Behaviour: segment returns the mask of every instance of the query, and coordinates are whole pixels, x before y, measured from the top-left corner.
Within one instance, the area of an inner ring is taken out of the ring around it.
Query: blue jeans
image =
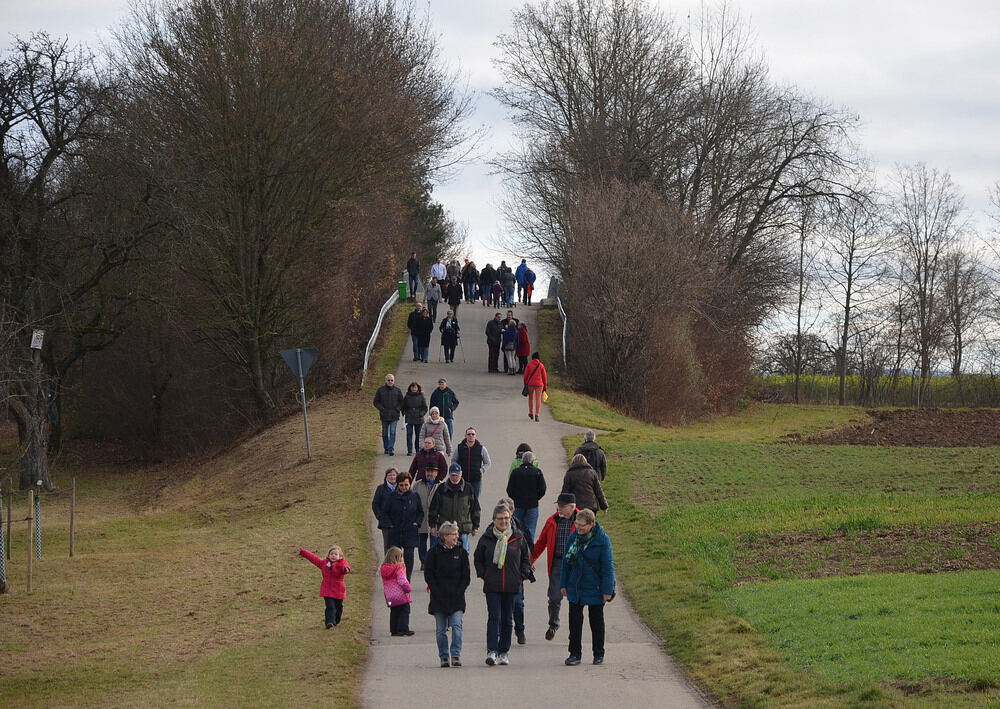
[[[478,500],[481,495],[482,483],[481,478],[479,481],[473,482],[470,481],[470,484],[474,491],[477,499]]]
[[[420,448],[419,435],[421,424],[406,424],[406,436],[407,454],[412,455],[414,450],[418,450]]]
[[[431,545],[438,543],[438,537],[433,537],[428,533],[419,533],[418,537],[419,541],[418,546],[418,550],[419,560],[422,565],[425,561],[429,546],[429,540]]]
[[[413,356],[415,360],[420,358],[420,349],[418,345],[418,335],[411,334],[412,348],[413,352]]]
[[[396,421],[382,421],[382,437],[383,447],[386,452],[389,452],[394,450],[396,435]]]
[[[511,286],[504,289],[507,307],[513,306],[514,302],[514,288],[515,287]]]
[[[410,297],[415,299],[418,288],[418,276],[408,275],[408,294]]]
[[[463,611],[457,611],[449,615],[442,613],[434,614],[436,626],[436,639],[440,659],[446,659],[450,657],[460,658],[462,649],[463,623]],[[450,656],[447,629],[451,627],[451,637]]]
[[[531,540],[534,541],[539,512],[537,507],[532,508],[515,508],[514,517],[518,522],[523,530],[528,533]]]
[[[454,442],[454,435],[453,426],[454,418],[446,418],[445,421],[449,431],[449,436]]]
[[[513,610],[516,593],[499,593],[485,592],[488,614],[486,637],[486,643],[488,652],[506,653],[510,650],[513,627]]]
[[[460,533],[460,539],[464,549],[468,553],[470,552],[470,548],[471,536],[469,533]]]
[[[429,346],[427,347],[422,347],[418,349],[418,360],[422,360],[424,362],[428,362],[429,358]]]

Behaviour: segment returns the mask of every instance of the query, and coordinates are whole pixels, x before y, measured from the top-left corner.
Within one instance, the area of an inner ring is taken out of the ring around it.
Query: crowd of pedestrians
[[[554,514],[546,517],[539,533],[539,505],[549,487],[531,444],[519,443],[509,466],[504,497],[488,508],[493,512],[483,528],[481,497],[483,476],[493,463],[474,427],[467,427],[463,440],[448,451],[448,438],[435,438],[434,431],[448,431],[432,407],[431,416],[422,426],[423,447],[416,452],[407,472],[388,468],[370,503],[383,537],[385,560],[381,570],[386,601],[390,611],[390,635],[409,635],[409,605],[412,601],[411,583],[415,549],[430,597],[428,612],[435,617],[436,637],[441,667],[460,666],[466,591],[471,581],[471,568],[482,581],[487,612],[486,665],[509,665],[512,641],[525,645],[524,583],[535,581],[535,562],[546,553],[548,621],[544,639],[553,640],[560,626],[560,609],[564,598],[569,604],[569,665],[581,664],[583,616],[589,614],[594,664],[604,663],[603,605],[614,596],[613,554],[610,541],[595,517],[609,508],[601,484],[603,477],[589,460],[606,472],[606,457],[590,430],[563,476]]]
[[[456,259],[444,265],[439,258],[430,268],[427,280],[421,281],[421,266],[416,254],[412,252],[406,266],[408,292],[413,301],[421,283],[424,290],[424,300],[430,310],[431,318],[436,320],[436,309],[439,302],[446,302],[456,310],[461,303],[473,304],[480,301],[484,307],[513,307],[518,304],[531,306],[537,275],[524,258],[516,268],[511,268],[503,259],[496,268],[489,262],[480,270],[473,261],[466,259],[462,265]]]
[[[411,636],[410,610],[418,584],[412,577],[418,562],[428,598],[427,612],[435,618],[435,635],[441,668],[462,666],[463,619],[473,571],[481,581],[486,610],[486,665],[510,665],[512,643],[526,644],[524,585],[535,582],[535,563],[546,554],[548,621],[543,637],[550,642],[558,633],[563,598],[569,605],[569,653],[565,665],[581,664],[584,608],[590,616],[594,665],[605,661],[603,605],[613,598],[615,582],[611,542],[595,517],[609,508],[601,485],[607,474],[607,461],[593,431],[588,431],[563,476],[554,514],[546,512],[539,532],[540,503],[549,489],[541,463],[528,443],[519,444],[506,471],[505,496],[495,503],[481,503],[484,479],[493,466],[490,453],[473,426],[466,427],[455,441],[455,415],[461,400],[443,375],[428,395],[417,380],[409,383],[404,394],[389,373],[372,400],[381,420],[383,453],[394,456],[397,423],[404,422],[408,467],[388,467],[370,502],[382,536],[384,561],[380,568],[391,636]],[[539,353],[532,351],[528,326],[514,317],[515,304],[531,305],[536,276],[524,260],[513,270],[503,260],[496,269],[489,263],[480,271],[472,261],[444,263],[439,259],[431,266],[429,279],[423,284],[424,303],[416,303],[408,319],[414,362],[428,363],[431,338],[437,327],[444,364],[452,364],[461,348],[460,305],[481,302],[482,306],[500,308],[486,326],[487,372],[521,376],[530,420],[538,422],[549,381]],[[332,547],[325,560],[303,549],[299,552],[323,570],[324,622],[329,629],[341,621],[349,565],[338,547]],[[405,268],[411,294],[416,291],[422,273],[415,253]],[[446,316],[437,322],[437,305],[447,303]],[[484,506],[491,516],[482,519]]]

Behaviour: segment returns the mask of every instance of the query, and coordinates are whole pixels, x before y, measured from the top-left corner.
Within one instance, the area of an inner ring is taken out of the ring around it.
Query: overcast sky
[[[895,164],[921,162],[949,172],[965,194],[967,207],[975,217],[987,209],[987,187],[1000,179],[1000,4],[993,0],[821,0],[734,0],[729,4],[748,20],[777,82],[794,84],[805,92],[859,114],[863,127],[861,143],[884,174]],[[449,183],[436,187],[435,196],[469,231],[472,255],[479,265],[513,256],[493,249],[505,228],[498,210],[501,186],[486,160],[511,146],[511,129],[501,108],[486,94],[499,81],[491,63],[494,37],[509,30],[512,11],[525,3],[508,0],[416,0],[418,7],[427,7],[444,59],[451,68],[461,73],[476,96],[476,111],[469,124],[486,126],[490,136],[483,146],[482,159],[461,168]],[[6,46],[11,35],[41,29],[92,45],[111,36],[108,30],[127,14],[127,0],[0,0],[0,29]],[[686,26],[688,14],[698,14],[701,3],[682,0],[658,0],[657,4]]]

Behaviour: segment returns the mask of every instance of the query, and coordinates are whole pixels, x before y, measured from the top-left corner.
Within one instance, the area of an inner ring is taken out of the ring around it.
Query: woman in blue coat
[[[592,634],[593,654],[593,664],[603,664],[605,651],[604,644],[605,637],[604,604],[613,598],[615,591],[614,567],[612,545],[608,536],[597,522],[594,513],[588,509],[582,509],[577,514],[575,531],[571,533],[566,543],[566,552],[562,561],[560,582],[561,592],[569,601],[569,655],[565,661],[565,665],[577,665],[581,663],[582,645],[583,609],[587,606]]]
[[[395,494],[387,495],[383,502],[379,526],[387,530],[388,545],[400,547],[403,551],[407,580],[411,578],[414,559],[414,552],[419,542],[419,529],[424,517],[422,502],[418,494],[411,490],[411,478],[409,473],[405,471],[397,475]]]

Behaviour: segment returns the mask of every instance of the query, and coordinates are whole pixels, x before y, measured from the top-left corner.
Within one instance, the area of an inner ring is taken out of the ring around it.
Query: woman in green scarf
[[[565,665],[577,665],[581,664],[582,646],[583,608],[587,606],[593,642],[593,665],[603,664],[605,651],[604,604],[612,599],[615,593],[615,578],[612,546],[608,536],[597,522],[593,510],[581,509],[577,514],[575,524],[576,528],[567,539],[566,550],[562,563],[560,582],[561,592],[569,601],[569,655],[565,661]]]
[[[508,653],[511,645],[514,602],[525,579],[534,580],[531,570],[531,546],[521,532],[511,529],[511,513],[505,505],[499,505],[493,510],[493,522],[481,536],[474,553],[474,563],[477,576],[483,579],[483,588],[486,598],[488,614],[487,629],[487,650],[486,665],[509,665]]]

